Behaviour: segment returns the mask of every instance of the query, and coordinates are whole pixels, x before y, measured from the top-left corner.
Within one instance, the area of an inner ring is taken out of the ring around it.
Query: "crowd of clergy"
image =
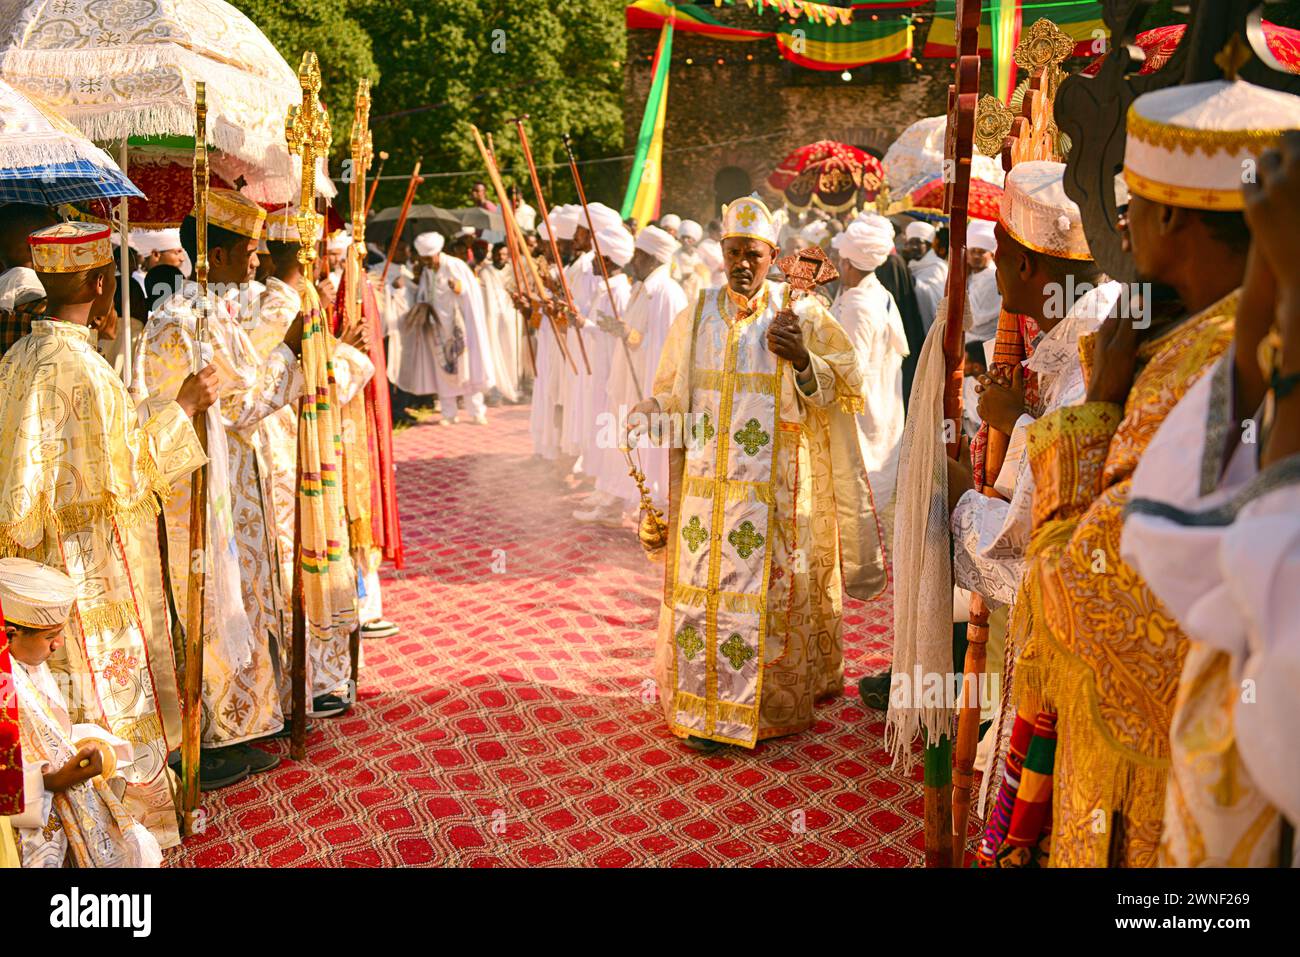
[[[1286,755],[1300,718],[1300,630],[1290,597],[1300,581],[1300,243],[1289,228],[1300,214],[1299,98],[1235,80],[1149,92],[1133,104],[1124,172],[1116,179],[1124,242],[1141,282],[1121,285],[1098,269],[1060,162],[1023,162],[1008,172],[997,222],[972,219],[965,236],[966,310],[952,317],[946,305],[950,235],[944,225],[867,209],[793,211],[742,195],[704,223],[668,214],[638,225],[602,203],[515,210],[527,254],[550,294],[540,303],[499,231],[421,232],[384,250],[339,231],[316,270],[301,263],[296,212],[267,213],[235,191],[213,190],[209,207],[209,337],[197,347],[196,224],[131,236],[136,272],[120,280],[109,229],[24,206],[0,207],[0,443],[0,591],[22,734],[24,807],[0,823],[0,854],[26,866],[154,864],[178,839],[173,793],[182,669],[171,623],[186,620],[191,475],[206,459],[210,508],[202,694],[202,786],[220,788],[277,766],[274,749],[249,745],[285,736],[300,396],[305,374],[304,329],[343,302],[338,290],[361,281],[376,295],[379,324],[332,321],[333,404],[343,409],[369,386],[390,395],[393,423],[410,424],[432,402],[437,426],[489,427],[494,407],[527,402],[534,460],[581,495],[574,522],[645,531],[647,514],[661,518],[661,536],[640,537],[664,575],[653,669],[665,721],[686,747],[705,754],[810,730],[820,701],[843,691],[843,599],[894,595],[897,636],[892,673],[866,677],[858,690],[867,708],[888,712],[886,744],[906,765],[931,718],[898,679],[961,669],[952,644],[971,593],[990,607],[989,671],[1001,680],[979,748],[982,866],[1279,865],[1295,855],[1290,823],[1300,819],[1300,765]],[[328,544],[349,559],[308,615],[310,717],[325,721],[353,704],[349,634],[393,635],[381,609],[377,549]],[[963,324],[966,382],[961,457],[943,457],[944,328]],[[789,282],[777,262],[816,247],[838,275],[816,288]],[[1004,312],[1019,316],[1028,358],[1011,369],[993,367],[994,341]],[[136,331],[129,357],[117,345],[116,284],[131,282]],[[983,471],[989,428],[1011,437],[998,475]],[[941,604],[913,601],[940,575]],[[680,429],[638,428],[637,419],[679,419]],[[479,183],[472,202],[496,213]],[[206,457],[191,421],[206,422]]]

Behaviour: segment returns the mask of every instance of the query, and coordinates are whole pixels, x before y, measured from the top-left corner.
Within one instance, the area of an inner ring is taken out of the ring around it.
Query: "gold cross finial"
[[[996,96],[987,93],[977,102],[974,135],[975,144],[981,154],[991,157],[999,157],[1002,153],[1006,137],[1010,134],[1016,114]]]
[[[316,161],[318,157],[327,156],[332,139],[332,133],[327,112],[319,102],[321,79],[318,61],[315,52],[306,51],[303,55],[298,74],[302,92],[302,104],[290,108],[286,121],[286,140],[290,153],[301,155],[302,161],[301,193],[297,221],[300,242],[299,261],[306,265],[315,260],[316,252],[314,237],[319,219],[314,210],[315,194]]]
[[[370,104],[370,84],[368,78],[361,78],[358,83],[351,137],[351,205],[354,243],[364,247],[366,190],[366,177],[372,163],[373,155],[372,138],[368,123]]]
[[[1241,68],[1252,58],[1253,52],[1248,44],[1243,41],[1240,33],[1234,33],[1226,45],[1216,56],[1214,61],[1223,71],[1226,80],[1235,81]]]

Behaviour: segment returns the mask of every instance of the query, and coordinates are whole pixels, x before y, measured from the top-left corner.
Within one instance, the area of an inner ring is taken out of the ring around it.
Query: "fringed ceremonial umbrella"
[[[932,222],[947,222],[950,217],[944,212],[945,184],[940,176],[921,185],[888,208],[888,215],[905,214]],[[967,213],[968,218],[997,221],[1004,189],[992,183],[971,179]]]
[[[205,82],[207,94],[206,140],[214,147],[213,170],[231,181],[242,175],[244,192],[261,203],[285,203],[295,198],[301,178],[299,163],[290,155],[285,142],[285,117],[290,106],[301,100],[296,74],[248,17],[221,0],[28,0],[6,4],[0,15],[0,76],[21,92],[48,102],[91,140],[117,145],[119,165],[129,174],[128,153],[139,142],[146,151],[173,152],[172,172],[187,177],[193,149],[195,83]],[[122,304],[125,377],[130,378],[129,283],[122,283]],[[131,220],[130,210],[120,209],[122,273],[129,273],[127,234]],[[145,211],[143,219],[158,224],[166,221]],[[246,172],[229,173],[222,159]]]
[[[42,107],[0,79],[0,202],[55,206],[64,203],[142,195],[107,154],[51,109]]]
[[[806,210],[814,205],[834,214],[874,200],[886,178],[880,160],[861,149],[841,142],[822,140],[803,146],[789,154],[768,178],[768,186],[784,195],[787,205],[798,210]]]
[[[1147,75],[1155,72],[1165,65],[1177,49],[1186,31],[1186,24],[1174,24],[1145,31],[1135,36],[1135,43],[1145,53],[1145,59],[1136,75]],[[1300,30],[1281,26],[1264,21],[1263,28],[1266,45],[1282,69],[1294,73],[1300,73]],[[1094,60],[1080,72],[1087,76],[1095,76],[1100,72],[1105,54]]]
[[[891,196],[909,194],[927,182],[944,176],[944,154],[947,116],[937,116],[922,119],[910,125],[886,151],[883,161]],[[1001,187],[1006,176],[997,160],[978,154],[972,159],[971,175],[972,181],[983,181]]]

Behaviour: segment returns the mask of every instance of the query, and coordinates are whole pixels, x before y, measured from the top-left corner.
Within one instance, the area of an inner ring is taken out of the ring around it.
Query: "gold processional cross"
[[[316,166],[317,158],[328,154],[332,136],[328,114],[319,101],[321,78],[317,57],[313,51],[306,51],[303,55],[298,74],[302,92],[302,104],[290,108],[286,121],[286,140],[290,153],[300,155],[302,171],[299,210],[296,220],[299,233],[299,261],[305,266],[316,260],[315,237],[320,218],[314,209]]]

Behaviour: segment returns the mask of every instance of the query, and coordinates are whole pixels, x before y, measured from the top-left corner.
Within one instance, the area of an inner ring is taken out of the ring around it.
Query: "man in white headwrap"
[[[871,214],[858,218],[831,242],[840,260],[841,286],[831,311],[853,344],[863,374],[865,407],[857,416],[859,439],[875,506],[883,516],[890,513],[903,428],[902,363],[909,351],[900,315],[892,297],[875,276],[875,270],[886,261],[894,247],[894,226],[881,215]]]
[[[572,246],[578,257],[564,270],[579,318],[568,329],[567,344],[580,372],[566,380],[563,420],[562,449],[568,454],[580,457],[573,468],[593,481],[596,473],[587,458],[596,443],[595,410],[603,406],[606,381],[597,374],[597,366],[592,354],[597,343],[593,312],[597,303],[605,296],[602,272],[596,260],[588,222],[588,211],[596,231],[623,229],[619,212],[601,203],[588,203],[587,212],[579,205],[574,210],[576,222]],[[584,346],[591,366],[591,375],[587,372],[581,361]]]
[[[594,238],[610,275],[609,291],[605,289],[603,281],[589,314],[590,321],[584,330],[592,369],[589,385],[590,405],[584,434],[590,437],[583,445],[583,469],[596,481],[596,488],[584,501],[584,507],[572,513],[576,520],[617,526],[622,524],[623,502],[615,495],[605,490],[627,474],[627,468],[617,442],[617,431],[607,424],[612,415],[608,390],[615,354],[622,351],[619,334],[623,327],[621,320],[626,313],[631,289],[631,279],[622,271],[634,256],[634,238],[621,223],[610,222],[597,228]],[[610,292],[614,296],[611,309]]]
[[[47,662],[64,643],[64,629],[77,596],[77,585],[65,572],[22,557],[0,558],[0,605],[4,609],[3,636],[12,664],[13,693],[18,706],[25,804],[20,814],[0,820],[1,862],[16,836],[22,867],[158,867],[162,857],[157,839],[134,819],[121,801],[126,782],[115,769],[129,765],[134,752],[131,743],[94,724],[74,724],[65,697]],[[12,689],[0,688],[6,698]]]
[[[711,285],[711,267],[705,263],[698,249],[699,244],[703,237],[703,229],[700,224],[692,220],[682,220],[676,237],[681,246],[674,255],[671,270],[673,279],[679,283],[686,294],[688,301],[693,301],[701,290]]]
[[[507,403],[517,402],[520,377],[521,316],[512,299],[512,294],[515,290],[513,273],[510,269],[497,269],[490,255],[474,270],[482,287],[485,310],[485,319],[488,336],[488,352],[497,390]],[[503,244],[502,250],[508,256]]]
[[[658,221],[658,227],[676,239],[682,222],[681,217],[671,212],[660,217]]]
[[[776,225],[768,208],[756,197],[742,197],[725,208],[722,241],[729,268],[729,286],[708,290],[673,321],[648,398],[636,406],[629,421],[635,431],[648,424],[670,448],[665,580],[654,668],[663,710],[672,732],[702,751],[730,743],[752,749],[760,740],[804,731],[813,724],[815,701],[843,692],[841,591],[866,600],[885,586],[885,568],[852,415],[863,409],[862,379],[853,345],[835,320],[813,295],[791,300],[789,285],[766,278],[778,253]]]
[[[444,237],[438,232],[427,232],[415,237],[415,250],[422,267],[417,287],[416,304],[401,318],[396,381],[398,388],[416,395],[438,394],[442,425],[456,424],[459,398],[465,397],[474,424],[486,424],[486,408],[482,393],[495,384],[487,358],[487,334],[481,288],[472,270],[462,261],[443,253]]]
[[[967,236],[967,263],[968,269],[967,286],[970,315],[970,324],[965,331],[965,341],[970,342],[986,342],[995,338],[1002,302],[997,283],[997,271],[993,267],[993,257],[997,250],[997,241],[994,224],[988,221],[972,219],[968,223]]]
[[[934,251],[933,246],[936,230],[931,224],[921,221],[916,221],[906,226],[903,252],[914,281],[917,303],[924,326],[927,331],[933,323],[938,306],[944,295],[948,276],[948,266]]]
[[[530,416],[530,428],[535,456],[554,463],[567,475],[573,462],[562,451],[563,408],[568,380],[575,374],[559,343],[568,340],[565,331],[552,326],[550,318],[543,316],[537,332],[537,358]],[[557,243],[571,242],[576,229],[577,219],[574,207],[560,206],[549,209],[549,221],[540,222],[538,228],[542,241],[541,248],[549,253],[552,230]],[[558,272],[564,264],[549,263],[544,255],[537,262],[544,278],[548,272],[558,280]]]

